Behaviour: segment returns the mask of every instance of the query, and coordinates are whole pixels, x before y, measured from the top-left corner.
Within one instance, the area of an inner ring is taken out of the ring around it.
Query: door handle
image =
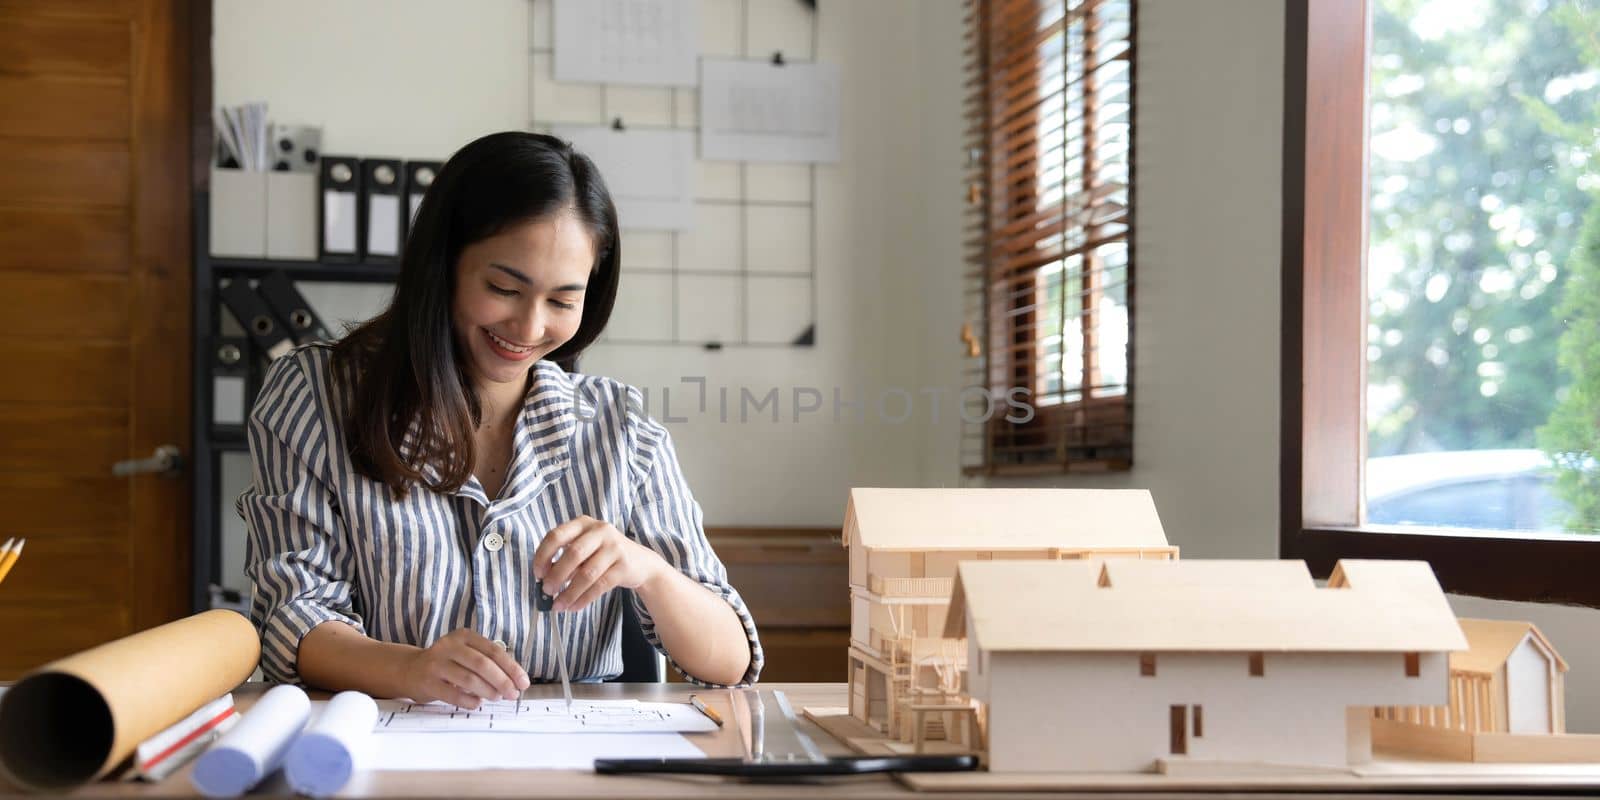
[[[167,444],[158,446],[150,457],[142,459],[134,459],[119,461],[112,466],[112,474],[123,477],[145,474],[158,474],[166,476],[175,476],[182,473],[185,465],[180,451],[176,446]]]

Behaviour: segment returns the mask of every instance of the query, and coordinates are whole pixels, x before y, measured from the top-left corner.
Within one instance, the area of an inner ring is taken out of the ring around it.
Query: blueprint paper
[[[701,63],[700,111],[700,157],[706,160],[803,163],[834,163],[840,159],[839,107],[840,103],[840,74],[836,65],[808,63],[775,64],[762,61],[703,59]]]
[[[484,701],[477,710],[467,710],[443,703],[385,703],[381,705],[377,731],[381,735],[395,733],[437,733],[450,732],[586,734],[708,732],[716,730],[715,723],[688,704],[633,701],[574,701],[570,712],[561,698],[511,701]]]
[[[693,132],[684,130],[616,130],[607,127],[558,125],[552,127],[552,135],[571,142],[576,149],[590,157],[599,169],[617,206],[620,227],[635,230],[690,230],[694,215],[693,177],[695,170]]]
[[[557,81],[691,87],[695,85],[699,30],[696,0],[555,0],[553,11],[554,76]]]
[[[367,762],[372,769],[432,771],[502,769],[553,769],[592,770],[595,758],[702,758],[706,755],[681,734],[595,734],[580,736],[556,734],[508,733],[464,733],[446,736],[423,733],[387,733],[374,736],[374,756]]]

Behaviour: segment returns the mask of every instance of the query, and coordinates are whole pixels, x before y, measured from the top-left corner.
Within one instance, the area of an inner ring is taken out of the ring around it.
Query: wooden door
[[[0,588],[0,679],[11,679],[43,662],[186,614],[190,550],[187,478],[152,475],[113,477],[113,462],[149,456],[160,444],[189,448],[190,319],[189,6],[182,0],[0,0],[0,303],[0,538],[26,536],[26,551]]]

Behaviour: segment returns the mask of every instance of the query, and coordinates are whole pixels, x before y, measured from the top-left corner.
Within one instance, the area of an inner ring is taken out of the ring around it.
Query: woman
[[[596,680],[621,674],[619,588],[631,589],[647,638],[692,680],[719,686],[754,681],[763,663],[754,623],[702,533],[700,509],[688,489],[666,429],[644,415],[640,392],[610,379],[568,373],[580,353],[598,337],[612,310],[620,266],[616,209],[590,160],[553,137],[512,131],[479,138],[452,156],[427,192],[406,245],[395,295],[388,309],[338,342],[305,346],[273,362],[251,415],[249,435],[255,482],[238,500],[249,529],[246,570],[256,585],[252,616],[263,638],[262,672],[271,680],[476,708],[481,699],[512,699],[533,680],[560,679],[553,638],[536,605],[536,580],[552,595],[574,680]]]

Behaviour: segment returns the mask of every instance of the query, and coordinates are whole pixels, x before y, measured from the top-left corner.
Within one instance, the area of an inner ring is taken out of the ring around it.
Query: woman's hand
[[[534,576],[543,582],[546,592],[556,597],[553,608],[559,611],[583,609],[612,588],[636,589],[671,568],[657,553],[629,539],[609,523],[586,516],[580,516],[553,529],[544,537],[534,555],[533,564]]]
[[[476,709],[482,699],[516,699],[530,682],[528,674],[506,651],[477,632],[464,628],[455,630],[435,641],[432,645],[413,654],[405,663],[402,672],[408,697],[418,702],[443,701],[469,710]]]

